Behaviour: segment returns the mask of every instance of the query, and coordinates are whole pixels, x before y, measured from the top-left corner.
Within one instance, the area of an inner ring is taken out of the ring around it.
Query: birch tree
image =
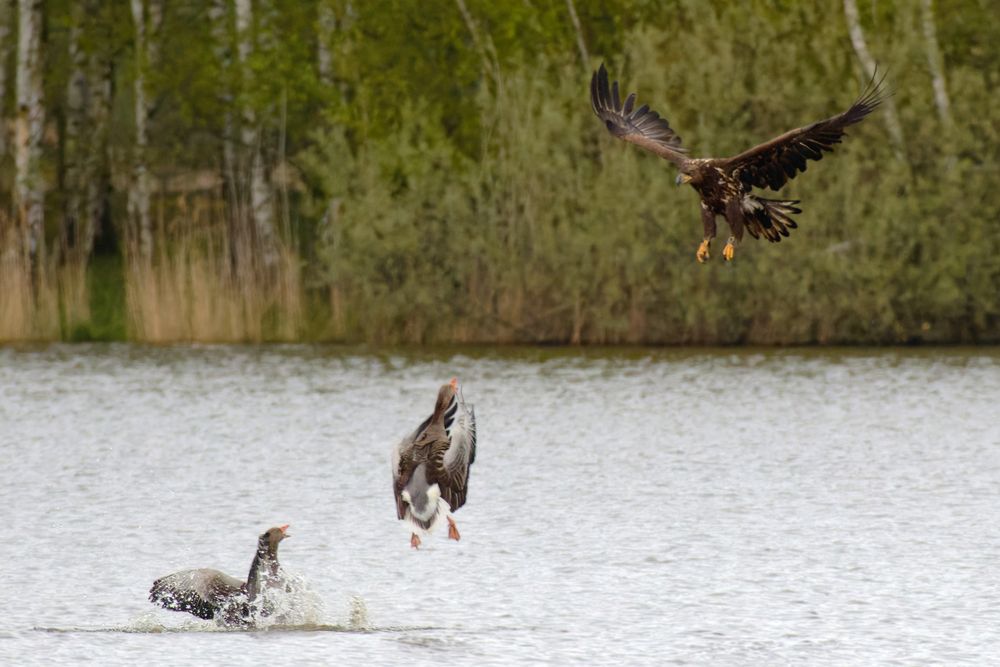
[[[154,67],[158,65],[160,60],[160,48],[161,44],[160,39],[164,11],[163,0],[147,0],[148,4],[147,10],[148,18],[148,33],[146,43],[146,49],[147,59],[150,67]]]
[[[133,85],[134,101],[135,137],[133,149],[132,181],[128,194],[128,205],[130,222],[133,230],[137,232],[139,243],[139,258],[147,264],[152,258],[152,227],[150,207],[150,186],[147,160],[148,134],[147,128],[148,110],[146,83],[146,74],[149,63],[148,55],[146,10],[143,0],[129,0],[134,24],[135,73]]]
[[[87,145],[81,160],[81,178],[85,190],[83,211],[77,241],[77,251],[84,257],[89,257],[93,251],[96,236],[99,231],[110,235],[111,229],[100,229],[108,208],[108,194],[110,190],[110,177],[108,165],[108,128],[112,99],[114,72],[114,62],[109,51],[110,37],[102,32],[100,41],[102,46],[88,53],[86,75],[86,107],[87,133],[80,143]],[[101,0],[86,0],[88,15],[94,16],[101,8]],[[99,23],[106,31],[110,32],[110,27]]]
[[[235,145],[235,127],[232,110],[233,104],[233,93],[230,82],[232,41],[231,36],[231,16],[229,0],[213,0],[209,10],[213,41],[213,52],[221,74],[220,80],[222,108],[222,123],[223,127],[222,142],[223,176],[227,198],[230,208],[230,244],[235,242],[235,235],[232,228],[233,212],[237,210],[239,202],[237,186]]]
[[[333,60],[331,46],[337,25],[336,18],[332,5],[332,0],[320,0],[317,24],[318,31],[317,40],[317,69],[320,82],[327,88],[332,88],[334,84],[333,69]],[[336,197],[330,197],[327,202],[326,208],[322,217],[322,225],[333,237],[340,203]]]
[[[249,212],[265,266],[273,266],[277,260],[277,247],[274,229],[274,216],[272,194],[266,175],[261,146],[261,136],[256,111],[248,93],[255,82],[250,60],[256,49],[256,39],[253,8],[251,0],[235,0],[237,51],[242,72],[244,89],[242,117],[241,142],[247,155],[249,184]]]
[[[876,74],[877,65],[868,48],[861,25],[856,0],[843,0],[845,14],[852,46],[868,77],[873,78]],[[894,99],[891,95],[886,97],[883,104],[885,112],[883,116],[887,125],[897,156],[901,158],[905,155],[904,150],[905,142],[902,127]]]
[[[333,85],[333,62],[331,48],[331,43],[336,27],[336,17],[330,0],[320,0],[318,10],[317,69],[320,82],[328,87]]]
[[[571,21],[575,31],[578,49],[580,53],[581,61],[584,71],[589,73],[590,67],[589,55],[586,46],[581,25],[573,0],[566,0],[567,8]]]
[[[84,156],[87,151],[83,141],[86,112],[87,84],[87,64],[82,42],[88,7],[82,1],[72,4],[68,48],[70,71],[67,84],[66,97],[65,128],[63,138],[64,172],[63,186],[66,192],[65,213],[63,223],[63,237],[68,244],[75,247],[79,245],[84,218],[83,207],[84,202],[82,172]]]
[[[937,39],[932,0],[921,0],[922,24],[926,45],[926,52],[932,80],[935,102],[939,117],[946,129],[950,130],[953,124],[945,74],[945,69]]]
[[[19,36],[18,43],[16,80],[17,92],[16,149],[15,204],[20,222],[24,225],[26,249],[32,265],[33,272],[37,272],[39,260],[44,256],[44,187],[41,171],[42,143],[45,119],[43,101],[42,60],[42,0],[20,0],[18,22]]]
[[[11,50],[10,45],[10,39],[13,16],[13,0],[0,0],[0,159],[6,154],[8,141],[6,116],[3,112],[6,107],[5,102],[7,95],[7,64],[9,60]]]
[[[474,47],[479,55],[484,71],[490,75],[499,90],[500,82],[499,66],[497,60],[496,54],[490,43],[485,44],[480,35],[479,28],[464,0],[455,0],[459,12],[469,32]]]

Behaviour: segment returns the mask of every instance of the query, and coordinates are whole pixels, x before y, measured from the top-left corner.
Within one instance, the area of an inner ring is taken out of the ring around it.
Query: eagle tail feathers
[[[791,216],[803,212],[798,206],[800,200],[781,200],[769,199],[752,195],[747,195],[744,200],[744,210],[747,231],[756,239],[762,236],[771,242],[779,242],[782,236],[789,237],[789,230],[797,228],[797,224]]]

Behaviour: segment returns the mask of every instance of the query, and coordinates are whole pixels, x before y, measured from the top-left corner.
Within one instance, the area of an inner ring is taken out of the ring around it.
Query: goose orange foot
[[[700,245],[696,253],[696,260],[700,263],[704,263],[710,259],[710,255],[709,251],[710,247],[710,239],[704,239]]]
[[[448,538],[459,542],[461,536],[454,521],[451,517],[448,517]]]
[[[726,261],[731,261],[734,256],[734,246],[732,242],[728,242],[724,248],[723,252],[723,256]]]
[[[419,536],[415,533],[411,533],[411,537],[410,544],[413,549],[418,549],[421,543]]]

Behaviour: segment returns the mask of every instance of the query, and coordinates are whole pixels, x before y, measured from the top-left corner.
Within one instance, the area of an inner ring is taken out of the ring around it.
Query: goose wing
[[[212,619],[226,601],[244,592],[244,582],[214,569],[203,568],[180,571],[157,579],[151,587],[149,597],[150,601],[167,609],[177,611],[185,611],[204,619]]]
[[[442,496],[449,504],[452,510],[456,510],[465,504],[468,490],[470,466],[475,462],[477,438],[474,407],[466,404],[461,393],[457,393],[445,416],[445,439],[437,445],[441,453],[435,457]]]
[[[432,418],[428,417],[412,432],[403,438],[392,449],[390,463],[393,475],[393,487],[398,519],[405,519],[407,505],[402,498],[402,493],[418,463],[426,460],[423,443],[418,444],[419,439],[423,435]]]

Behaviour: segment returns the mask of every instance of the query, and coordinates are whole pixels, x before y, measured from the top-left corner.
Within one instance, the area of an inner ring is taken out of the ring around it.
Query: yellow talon
[[[726,261],[731,261],[734,256],[734,245],[731,243],[727,243],[723,251],[723,256]]]
[[[710,245],[710,240],[707,239],[702,241],[696,253],[696,260],[700,263],[704,263],[710,259],[710,255],[709,251]]]

